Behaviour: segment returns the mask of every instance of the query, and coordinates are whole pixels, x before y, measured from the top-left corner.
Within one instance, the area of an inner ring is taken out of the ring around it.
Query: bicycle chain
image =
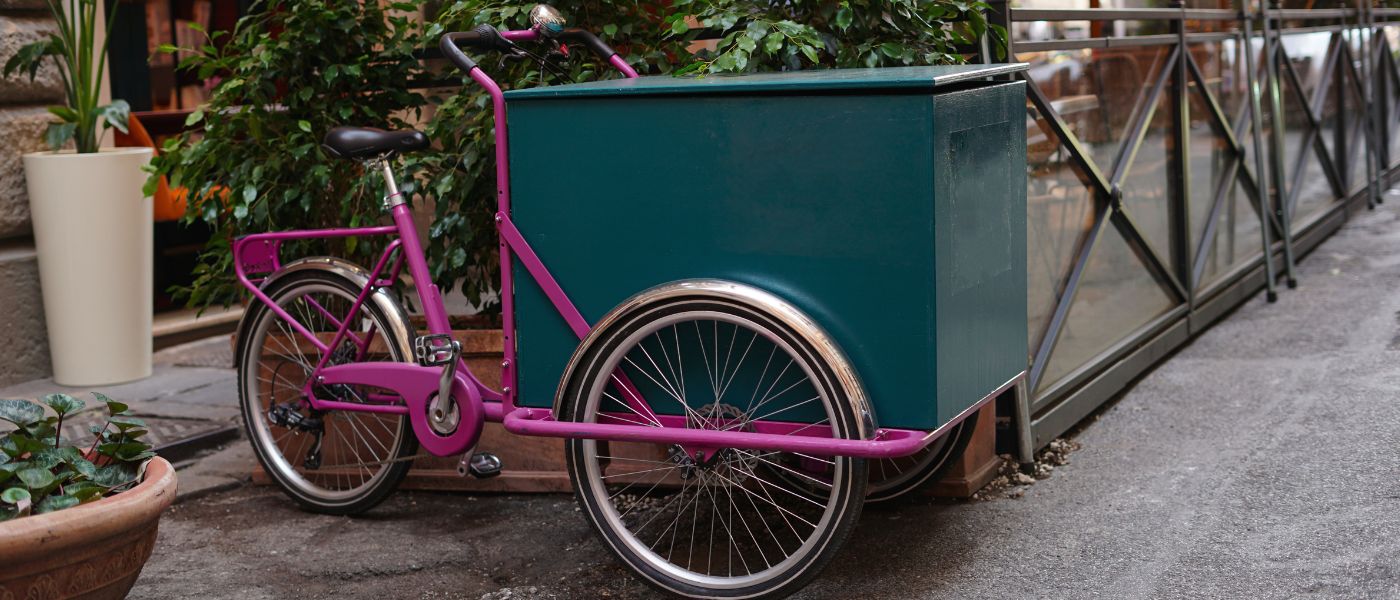
[[[321,469],[332,468],[349,468],[368,467],[384,465],[415,460],[421,458],[430,458],[435,456],[427,453],[422,453],[411,456],[375,462],[364,462],[351,464],[337,465],[322,465]]]

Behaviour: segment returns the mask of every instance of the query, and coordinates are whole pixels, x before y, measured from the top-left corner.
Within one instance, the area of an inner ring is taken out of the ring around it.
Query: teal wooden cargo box
[[[587,321],[594,322],[635,292],[680,279],[715,278],[753,285],[782,297],[816,320],[839,345],[858,372],[882,426],[933,430],[1020,374],[1027,363],[1025,157],[1026,114],[1023,83],[989,82],[987,76],[1017,70],[1017,64],[819,71],[695,78],[648,77],[507,92],[513,220]],[[515,271],[521,404],[547,407],[578,340],[519,263]]]

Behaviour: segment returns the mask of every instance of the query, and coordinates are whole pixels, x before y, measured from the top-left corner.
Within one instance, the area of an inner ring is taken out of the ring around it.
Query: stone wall
[[[25,74],[0,80],[0,386],[44,377],[51,373],[36,258],[32,237],[25,181],[20,157],[24,153],[43,149],[42,134],[48,120],[47,105],[62,101],[63,94],[57,71],[47,65],[32,84]],[[18,48],[47,34],[53,27],[43,0],[0,0],[0,66],[9,59]]]

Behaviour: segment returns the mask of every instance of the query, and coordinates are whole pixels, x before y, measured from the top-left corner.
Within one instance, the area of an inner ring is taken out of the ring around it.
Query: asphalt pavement
[[[868,508],[852,541],[802,598],[1400,598],[1400,292],[1400,196],[1390,202],[1353,220],[1299,264],[1300,286],[1267,305],[1260,294],[1155,369],[1079,429],[1069,463],[1011,498],[961,502],[923,500]],[[567,496],[478,496],[402,492],[368,515],[354,519],[309,515],[268,487],[238,486],[180,501],[164,519],[156,552],[133,591],[132,598],[653,598],[605,553]],[[236,473],[252,459],[240,443],[205,458],[224,473]]]

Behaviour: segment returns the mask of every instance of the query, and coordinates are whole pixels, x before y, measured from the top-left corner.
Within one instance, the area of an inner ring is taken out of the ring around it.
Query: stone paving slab
[[[65,420],[63,431],[64,438],[83,445],[92,440],[90,425],[102,426],[107,417],[105,407],[92,396],[92,392],[99,392],[129,405],[131,413],[145,421],[150,432],[147,438],[162,456],[176,462],[182,479],[178,494],[183,498],[187,493],[201,492],[211,485],[226,488],[232,483],[246,481],[250,466],[243,465],[244,472],[234,480],[218,470],[206,477],[191,476],[189,485],[184,480],[187,461],[202,451],[209,451],[239,439],[241,425],[237,400],[236,382],[227,336],[171,348],[157,352],[152,376],[137,381],[113,385],[86,387],[60,386],[48,378],[0,388],[0,398],[22,398],[36,400],[47,394],[64,393],[83,399],[88,405],[75,416]]]

